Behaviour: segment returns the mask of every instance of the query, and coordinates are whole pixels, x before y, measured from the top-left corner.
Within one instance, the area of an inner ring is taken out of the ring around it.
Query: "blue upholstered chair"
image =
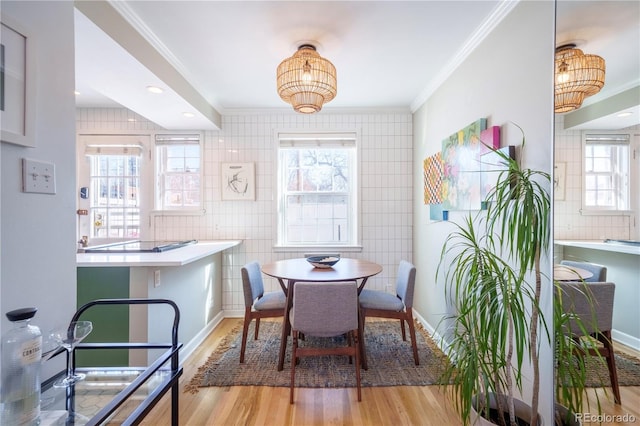
[[[290,403],[294,403],[295,371],[298,358],[308,356],[341,355],[348,355],[350,359],[355,356],[355,369],[358,401],[361,401],[360,360],[360,355],[358,331],[358,305],[357,284],[352,282],[317,283],[297,282],[294,287],[293,304],[290,315],[290,319],[292,330],[293,344],[291,366]],[[303,347],[299,347],[298,342],[301,333],[305,336],[330,337],[346,334],[348,338],[348,346],[341,346],[328,348],[308,347],[308,338]]]
[[[400,319],[402,338],[406,342],[405,320],[409,328],[415,365],[419,365],[419,360],[416,341],[414,323],[412,313],[413,298],[415,283],[416,269],[414,265],[407,261],[402,260],[399,265],[397,273],[396,284],[396,294],[394,295],[386,292],[366,289],[362,290],[359,296],[361,322],[363,334],[362,338],[364,338],[364,330],[366,317],[376,317]],[[366,354],[362,354],[363,362],[366,369]]]
[[[569,267],[580,268],[588,271],[593,274],[592,278],[584,279],[585,282],[605,282],[607,278],[607,267],[602,265],[597,264],[588,262],[578,261],[562,260],[559,264]]]
[[[615,288],[615,284],[610,282],[559,282],[556,288],[559,293],[555,297],[560,297],[562,309],[573,318],[578,318],[580,322],[570,321],[565,334],[570,334],[577,342],[582,342],[581,337],[588,336],[595,339],[602,345],[587,344],[583,345],[584,349],[580,351],[579,356],[588,355],[598,356],[606,359],[615,403],[621,405],[621,400],[611,333]]]
[[[242,267],[241,271],[245,304],[245,310],[242,339],[240,358],[240,363],[244,363],[246,344],[249,325],[252,319],[256,320],[255,326],[254,339],[257,340],[259,332],[260,318],[283,317],[286,304],[286,295],[281,291],[269,292],[265,293],[261,270],[258,262],[251,262]]]

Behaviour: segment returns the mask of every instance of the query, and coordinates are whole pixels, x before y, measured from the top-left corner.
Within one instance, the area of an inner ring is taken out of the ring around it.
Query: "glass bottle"
[[[29,324],[36,312],[37,308],[23,308],[6,313],[7,318],[14,324],[13,328],[3,335],[1,348],[2,358],[0,401],[2,407],[0,417],[0,424],[4,426],[31,426],[40,424],[40,367],[42,344],[42,336],[39,327]]]

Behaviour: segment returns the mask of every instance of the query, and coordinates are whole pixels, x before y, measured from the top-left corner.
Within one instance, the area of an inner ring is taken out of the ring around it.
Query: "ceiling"
[[[215,115],[239,110],[292,109],[277,96],[275,85],[275,69],[282,60],[292,55],[302,42],[313,42],[320,54],[335,64],[338,75],[338,95],[322,111],[349,109],[397,109],[409,111],[418,107],[430,94],[516,3],[497,1],[237,1],[110,1],[120,20],[103,18],[105,12],[90,14],[82,5],[96,2],[76,2],[101,28],[80,12],[76,12],[76,88],[80,93],[76,98],[78,107],[124,106],[167,128],[216,128]],[[640,84],[640,1],[560,1],[558,7],[557,45],[575,41],[583,51],[604,57],[607,65],[606,83],[601,92],[584,101],[586,106]],[[614,121],[610,118],[598,124],[613,129],[640,124],[640,109],[630,119]],[[123,28],[125,20],[142,36],[135,44]],[[150,95],[145,89],[149,84],[166,89],[162,95]],[[192,112],[195,117],[185,118],[182,112]],[[155,48],[159,55],[148,57]]]

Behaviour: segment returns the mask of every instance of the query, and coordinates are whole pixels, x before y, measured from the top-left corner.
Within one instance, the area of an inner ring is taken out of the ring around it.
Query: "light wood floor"
[[[191,380],[198,367],[204,363],[212,350],[231,328],[241,323],[241,319],[225,319],[184,364],[184,374],[181,379],[180,406],[180,425],[195,426],[224,425],[386,425],[394,426],[403,425],[437,426],[462,424],[451,404],[437,386],[408,387],[362,387],[362,402],[358,403],[355,389],[296,389],[294,406],[289,404],[289,389],[274,387],[216,387],[200,388],[197,394],[184,393],[181,388]],[[602,412],[612,416],[632,415],[640,425],[640,387],[622,387],[621,394],[624,405],[617,406],[606,396],[601,396]],[[143,425],[155,426],[170,425],[170,405],[167,395],[144,420]],[[612,418],[600,423],[604,425],[629,424]],[[592,405],[592,413],[597,413],[597,409]],[[282,374],[289,374],[287,368]],[[601,424],[596,422],[584,424]]]

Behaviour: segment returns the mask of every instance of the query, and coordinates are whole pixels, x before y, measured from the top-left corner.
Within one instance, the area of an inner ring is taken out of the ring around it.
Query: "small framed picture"
[[[255,200],[255,167],[254,163],[222,163],[221,168],[221,176],[222,200]]]
[[[553,183],[554,185],[554,200],[565,200],[566,162],[559,162],[554,165]]]
[[[1,141],[29,147],[35,147],[35,67],[33,39],[27,36],[27,32],[7,16],[2,14],[0,25],[1,29],[0,40],[0,122],[2,122]]]

